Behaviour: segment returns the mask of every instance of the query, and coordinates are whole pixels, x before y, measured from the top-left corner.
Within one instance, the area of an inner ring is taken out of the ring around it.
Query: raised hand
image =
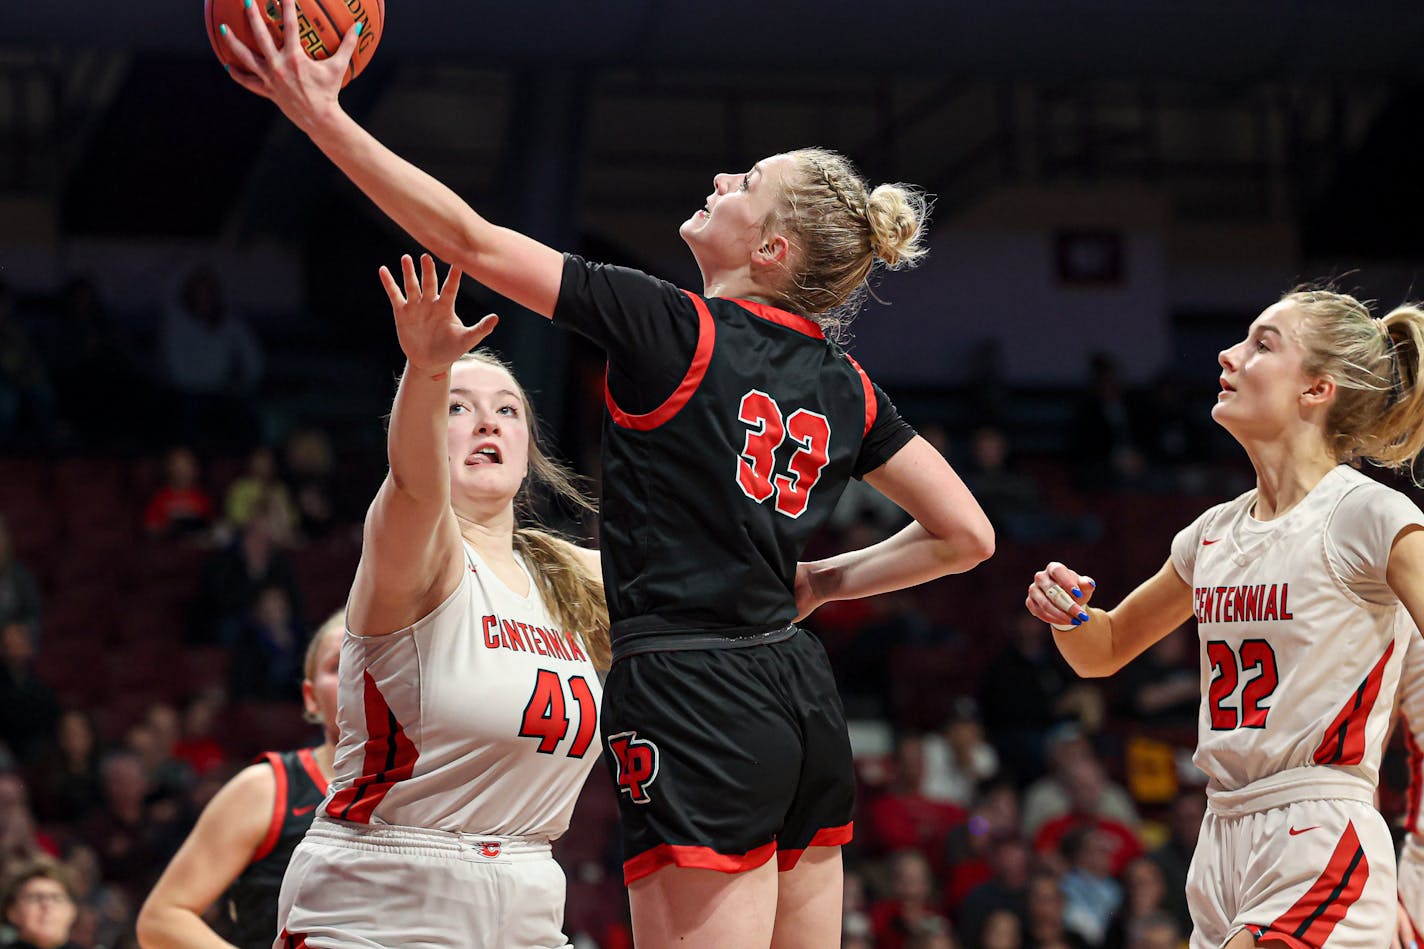
[[[326,59],[314,60],[303,49],[297,38],[299,34],[296,0],[281,0],[284,42],[280,48],[275,43],[260,12],[261,0],[247,0],[244,10],[258,49],[253,50],[244,45],[225,24],[219,24],[219,33],[236,63],[229,71],[234,80],[245,88],[274,102],[292,122],[305,131],[312,129],[323,117],[338,109],[338,94],[354,53],[363,24],[357,21],[347,32],[337,50]]]
[[[1052,562],[1034,575],[1034,581],[1029,587],[1025,605],[1034,616],[1063,630],[1078,626],[1091,619],[1086,607],[1097,587],[1092,578],[1078,573],[1058,562]]]
[[[443,285],[439,284],[434,259],[428,254],[421,254],[421,272],[418,277],[412,256],[406,254],[401,261],[404,283],[404,293],[387,267],[382,266],[379,271],[382,283],[390,300],[401,347],[412,367],[435,375],[447,371],[458,357],[468,352],[486,338],[498,323],[497,315],[489,314],[473,326],[466,327],[454,310],[461,276],[459,267],[451,267]]]

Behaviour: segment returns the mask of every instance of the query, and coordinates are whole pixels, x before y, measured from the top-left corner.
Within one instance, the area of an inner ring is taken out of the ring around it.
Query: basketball
[[[301,45],[308,55],[317,60],[327,58],[337,50],[346,32],[358,21],[363,24],[357,47],[342,85],[347,83],[362,71],[373,55],[383,31],[384,0],[297,0],[297,12]],[[256,52],[258,48],[250,27],[243,0],[205,0],[204,17],[208,38],[220,61],[229,66],[236,65],[219,33],[220,25],[225,24],[243,44]],[[282,44],[282,8],[280,0],[255,0],[274,42]]]

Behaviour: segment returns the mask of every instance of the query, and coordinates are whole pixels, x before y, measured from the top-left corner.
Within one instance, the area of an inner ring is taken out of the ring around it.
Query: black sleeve
[[[859,480],[884,464],[917,435],[916,431],[902,418],[889,398],[878,386],[871,383],[877,406],[875,419],[864,439],[852,473]]]
[[[686,293],[670,283],[633,269],[588,262],[575,255],[567,254],[553,322],[582,334],[606,351],[609,361],[609,385],[621,408],[633,412],[651,411],[677,388],[691,363],[697,345],[699,322],[694,305]]]

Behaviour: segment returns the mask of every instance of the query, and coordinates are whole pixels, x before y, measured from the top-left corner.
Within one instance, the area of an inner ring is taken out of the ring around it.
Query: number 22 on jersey
[[[538,752],[544,754],[554,754],[558,745],[568,733],[571,721],[567,711],[570,703],[566,701],[564,682],[558,674],[550,670],[539,668],[531,698],[523,713],[519,736],[539,739]],[[586,678],[575,675],[568,679],[568,691],[577,707],[575,714],[578,720],[574,738],[567,751],[569,757],[582,758],[593,740],[597,725],[597,705]]]
[[[736,479],[743,492],[754,501],[762,503],[774,497],[774,507],[780,514],[797,519],[808,507],[810,494],[829,458],[830,425],[825,416],[806,409],[798,409],[786,417],[774,397],[753,388],[742,397],[737,418],[750,427],[745,436],[744,447],[737,460]],[[788,473],[775,473],[775,453],[788,436],[798,446],[787,462]]]
[[[1235,651],[1226,641],[1212,640],[1207,643],[1207,659],[1215,674],[1209,684],[1208,701],[1211,726],[1213,731],[1227,731],[1239,728],[1265,728],[1271,708],[1260,704],[1274,693],[1279,679],[1274,650],[1267,641],[1260,639],[1246,639]],[[1239,710],[1228,703],[1236,691],[1242,674],[1253,670],[1257,673],[1246,682],[1240,693]]]

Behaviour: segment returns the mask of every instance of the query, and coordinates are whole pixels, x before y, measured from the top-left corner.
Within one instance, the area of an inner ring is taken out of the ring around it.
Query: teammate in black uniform
[[[850,839],[854,784],[846,727],[828,663],[817,641],[792,623],[824,601],[882,593],[969,568],[993,553],[989,522],[945,460],[901,420],[888,400],[828,336],[858,305],[876,259],[893,268],[919,257],[924,204],[912,190],[895,185],[871,189],[841,156],[815,149],[770,156],[743,173],[717,175],[707,203],[680,228],[703,273],[703,293],[687,292],[636,271],[588,264],[483,219],[443,185],[390,152],[342,112],[337,101],[341,72],[356,44],[353,33],[327,61],[311,62],[294,43],[278,51],[265,29],[255,28],[259,49],[250,52],[227,31],[238,83],[273,100],[372,199],[414,237],[497,292],[594,339],[609,353],[602,509],[602,561],[615,649],[602,717],[608,762],[619,788],[635,937],[640,949],[677,945],[824,947],[840,938],[841,845]],[[849,478],[862,476],[911,514],[917,522],[883,543],[813,564],[797,563],[804,542],[824,521]],[[283,0],[288,36],[297,31],[294,3]]]
[[[337,672],[344,626],[344,610],[330,617],[315,634],[306,654],[303,699],[308,719],[323,726],[325,740],[319,747],[268,753],[234,777],[209,803],[193,830],[144,903],[136,926],[140,943],[146,949],[238,946],[242,949],[270,949],[277,934],[277,901],[282,880],[292,852],[304,835],[326,793],[337,734]],[[208,927],[201,916],[219,897],[224,895],[223,916],[228,923],[225,939]]]

